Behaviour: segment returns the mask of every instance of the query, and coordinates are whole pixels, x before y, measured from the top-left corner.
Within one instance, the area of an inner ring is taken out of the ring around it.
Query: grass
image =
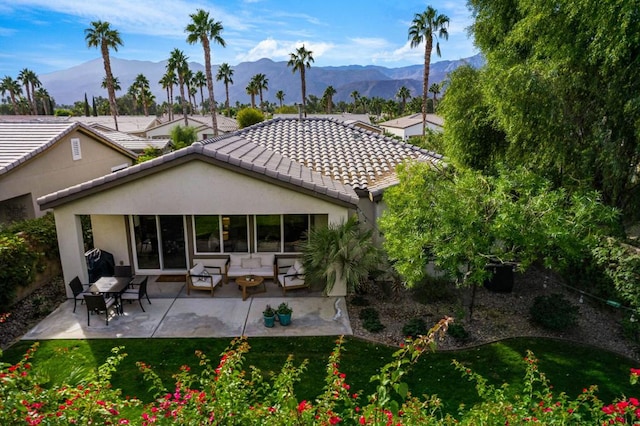
[[[468,405],[478,401],[474,387],[452,367],[451,360],[456,359],[497,385],[508,382],[517,389],[524,376],[523,358],[528,348],[540,359],[540,370],[546,373],[556,392],[565,392],[571,397],[575,397],[586,387],[596,383],[599,387],[599,398],[608,402],[622,395],[632,396],[638,394],[629,383],[629,369],[637,366],[633,361],[621,356],[591,347],[551,339],[517,338],[462,351],[427,354],[406,378],[413,395],[436,394],[443,400],[444,411],[455,414],[460,403]],[[230,339],[121,339],[117,340],[58,340],[42,341],[34,359],[34,370],[49,376],[52,383],[73,381],[75,377],[81,377],[85,368],[94,368],[104,362],[114,346],[124,346],[127,357],[112,380],[114,386],[123,390],[123,395],[134,396],[148,402],[153,398],[135,365],[135,361],[143,361],[152,366],[170,389],[172,384],[171,376],[184,364],[189,365],[195,373],[199,368],[194,352],[202,349],[215,364],[218,357],[230,343]],[[267,374],[280,370],[289,354],[294,354],[297,364],[308,358],[309,365],[296,389],[298,399],[313,400],[324,383],[326,361],[336,342],[334,337],[302,337],[298,338],[253,338],[248,340],[252,348],[246,359],[245,366],[254,365]],[[374,385],[368,380],[380,367],[390,360],[395,349],[352,338],[347,338],[340,369],[346,374],[352,390],[367,395],[374,391]],[[21,341],[3,353],[2,362],[16,363],[33,342]]]

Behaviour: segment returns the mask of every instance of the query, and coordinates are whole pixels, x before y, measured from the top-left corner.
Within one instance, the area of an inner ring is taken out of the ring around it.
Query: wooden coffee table
[[[257,290],[253,293],[259,293],[266,292],[266,286],[264,283],[264,279],[262,276],[252,275],[248,276],[237,277],[235,280],[238,285],[242,288],[242,300],[245,301],[247,297],[247,288],[251,287],[252,288],[256,287],[262,284],[263,288],[262,290]]]

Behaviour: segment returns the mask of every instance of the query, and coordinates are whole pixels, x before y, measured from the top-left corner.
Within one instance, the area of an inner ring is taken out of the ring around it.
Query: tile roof
[[[366,114],[340,113],[335,114],[307,114],[306,118],[312,118],[333,119],[347,124],[351,124],[359,121],[371,125],[370,115]],[[274,114],[273,118],[290,119],[299,119],[299,114]]]
[[[216,117],[218,128],[218,130],[224,133],[229,133],[238,130],[237,120],[224,116],[218,113]],[[198,125],[198,124],[212,129],[211,120],[211,115],[188,115],[188,121],[190,126]],[[181,115],[176,115],[174,119],[170,121],[163,121],[148,129],[149,130],[175,123],[181,125],[184,123],[184,117]]]
[[[144,133],[149,128],[159,121],[156,116],[139,116],[117,116],[118,130],[125,133]],[[68,117],[69,121],[80,122],[90,126],[96,124],[115,130],[115,124],[112,116],[92,116],[88,117],[84,116],[80,116]]]
[[[190,156],[200,155],[214,162],[241,171],[250,175],[257,175],[267,180],[272,180],[285,185],[292,185],[298,187],[301,192],[306,192],[345,204],[355,206],[358,202],[358,197],[352,188],[332,179],[315,172],[304,166],[262,146],[248,142],[236,136],[232,136],[205,144],[197,142],[188,147],[84,183],[41,197],[36,201],[44,208],[49,208],[64,203],[66,198],[73,199],[80,197],[86,193],[91,193],[107,187],[116,181],[123,180],[135,179],[137,175],[143,176],[147,170],[164,165],[169,165],[182,159],[187,161]]]
[[[386,180],[388,175],[394,175],[397,165],[409,159],[436,163],[442,161],[442,156],[406,143],[351,125],[341,123],[336,120],[314,118],[300,119],[274,119],[240,130],[231,136],[244,139],[248,142],[262,146],[328,177],[350,186],[357,191],[366,191],[371,186],[382,180]],[[213,143],[230,136],[223,136],[219,138],[207,140],[203,143]]]
[[[118,143],[128,149],[135,152],[143,152],[148,147],[152,147],[157,149],[164,150],[171,143],[171,139],[148,139],[122,132],[113,130],[100,125],[94,124],[90,126],[90,127],[107,138]]]
[[[383,122],[379,124],[382,127],[390,127],[404,129],[422,123],[422,115],[423,114],[419,113],[414,114]],[[441,127],[445,124],[443,118],[435,114],[426,114],[426,121],[436,126]]]
[[[0,175],[4,174],[42,152],[67,135],[77,129],[90,134],[96,134],[93,130],[79,123],[67,122],[39,122],[20,120],[16,122],[0,121]],[[134,158],[136,155],[107,139],[106,141]]]

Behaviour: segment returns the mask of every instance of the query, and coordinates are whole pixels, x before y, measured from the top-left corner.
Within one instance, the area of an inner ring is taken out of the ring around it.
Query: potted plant
[[[274,326],[275,320],[276,311],[268,304],[267,303],[265,310],[264,309],[263,314],[264,322],[265,326],[270,328]]]
[[[290,324],[291,320],[291,316],[292,310],[288,305],[287,303],[283,302],[278,306],[277,313],[279,321],[281,325],[286,326]]]

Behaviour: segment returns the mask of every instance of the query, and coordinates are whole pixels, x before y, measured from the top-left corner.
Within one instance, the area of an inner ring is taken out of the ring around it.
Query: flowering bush
[[[450,319],[445,318],[432,328],[427,335],[408,340],[394,355],[393,360],[381,368],[370,380],[376,383],[376,390],[368,396],[352,388],[340,367],[343,339],[339,338],[327,362],[325,381],[314,401],[300,400],[295,396],[294,387],[307,367],[306,360],[295,366],[291,355],[277,374],[268,377],[251,366],[247,372],[244,367],[245,356],[251,347],[245,338],[234,339],[216,364],[202,352],[196,352],[202,372],[196,376],[186,364],[173,376],[174,383],[167,387],[149,365],[139,362],[138,367],[155,393],[155,401],[144,406],[138,399],[123,398],[119,390],[111,387],[110,379],[126,355],[121,347],[113,349],[113,354],[105,363],[78,385],[45,385],[42,378],[32,372],[30,361],[38,345],[34,345],[16,365],[0,364],[0,424],[55,425],[81,424],[136,425],[198,425],[217,424],[232,425],[263,424],[300,426],[305,425],[460,425],[581,424],[605,425],[616,424],[640,424],[640,401],[632,397],[620,399],[605,405],[595,396],[596,386],[586,389],[574,400],[563,393],[555,394],[545,375],[538,370],[538,362],[531,352],[525,357],[526,373],[524,383],[517,393],[506,393],[507,384],[500,387],[489,385],[485,379],[459,363],[454,362],[457,369],[475,385],[482,402],[469,407],[461,406],[457,416],[443,415],[440,410],[440,400],[433,396],[413,396],[404,379],[423,354],[434,348],[437,338],[446,332]],[[640,377],[640,369],[631,369],[631,382],[636,383]]]

